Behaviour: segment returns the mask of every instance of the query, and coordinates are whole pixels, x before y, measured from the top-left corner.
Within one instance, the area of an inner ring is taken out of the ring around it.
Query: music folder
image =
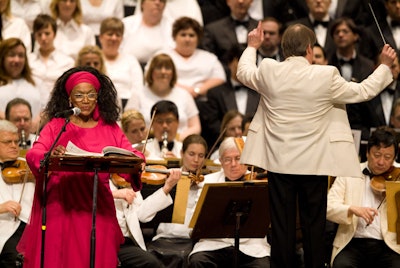
[[[270,223],[268,193],[268,181],[247,181],[243,182],[205,183],[189,226],[194,229],[191,234],[192,239],[196,240],[202,238],[236,238],[238,228],[240,229],[240,238],[261,238],[265,237]],[[239,226],[238,225],[238,218],[240,219]]]

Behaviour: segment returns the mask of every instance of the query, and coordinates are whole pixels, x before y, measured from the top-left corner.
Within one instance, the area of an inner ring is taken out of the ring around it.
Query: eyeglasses
[[[222,163],[227,165],[228,164],[232,164],[233,162],[234,161],[238,163],[240,162],[240,156],[239,156],[232,158],[230,157],[222,158]]]
[[[77,93],[73,95],[76,101],[78,102],[83,101],[85,97],[90,101],[94,101],[97,100],[97,93]]]
[[[3,145],[9,146],[13,144],[13,143],[17,146],[19,146],[20,141],[18,140],[7,140],[3,141],[0,141],[0,143],[5,144]]]

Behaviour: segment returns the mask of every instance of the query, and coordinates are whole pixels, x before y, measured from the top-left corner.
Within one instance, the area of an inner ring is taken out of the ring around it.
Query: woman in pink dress
[[[115,146],[129,150],[144,160],[143,154],[133,148],[116,122],[120,112],[117,102],[117,93],[109,78],[91,67],[75,67],[64,73],[57,81],[49,101],[44,112],[48,122],[43,128],[38,139],[28,153],[26,159],[36,179],[36,188],[31,218],[17,248],[24,256],[24,267],[41,267],[42,226],[42,203],[44,174],[40,167],[40,162],[49,150],[65,122],[64,118],[55,118],[55,113],[77,107],[81,110],[80,114],[69,116],[70,121],[50,155],[55,156],[64,155],[69,141],[85,151],[100,153],[105,146]],[[48,176],[46,196],[46,225],[44,247],[44,267],[86,268],[90,265],[92,255],[95,255],[94,262],[96,268],[107,268],[116,267],[118,262],[117,255],[120,244],[125,241],[116,218],[113,198],[109,186],[109,173],[99,173],[96,221],[96,235],[95,254],[91,254],[92,206],[94,172],[67,172],[51,171]],[[121,174],[125,179],[130,182],[134,190],[140,190],[141,183],[139,174]]]

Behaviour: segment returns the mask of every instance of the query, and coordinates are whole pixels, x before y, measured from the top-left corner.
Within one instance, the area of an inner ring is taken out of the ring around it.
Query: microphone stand
[[[44,159],[40,160],[40,163],[39,172],[44,169],[44,174],[43,172],[44,177],[43,184],[42,205],[42,224],[41,228],[42,230],[42,234],[41,239],[42,237],[41,250],[41,266],[39,267],[43,268],[44,266],[44,258],[45,242],[46,220],[46,214],[47,190],[48,168],[50,158],[52,150],[53,150],[56,145],[62,134],[66,129],[66,125],[70,122],[70,118],[65,118],[65,122],[53,143],[50,148],[48,152],[44,155]]]

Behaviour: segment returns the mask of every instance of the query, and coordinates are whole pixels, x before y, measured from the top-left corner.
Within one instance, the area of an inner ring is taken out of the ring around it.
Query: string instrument
[[[370,185],[372,189],[375,193],[383,194],[386,190],[386,181],[396,181],[400,180],[400,168],[398,168],[393,166],[389,168],[389,170],[382,174],[373,176],[370,181]]]
[[[153,165],[151,166],[147,166],[146,165],[145,170],[142,174],[141,178],[144,183],[152,185],[158,185],[163,184],[170,173],[170,170],[164,166],[160,165]],[[198,175],[188,172],[182,171],[182,176],[187,176],[191,181],[196,182],[201,182],[205,179],[203,175]]]
[[[30,170],[25,160],[16,160],[13,162],[9,164],[7,163],[5,164],[7,165],[3,168],[2,173],[3,180],[8,184],[21,183],[23,183],[26,175],[27,175],[27,181],[30,182],[35,182],[35,180],[34,176]]]

